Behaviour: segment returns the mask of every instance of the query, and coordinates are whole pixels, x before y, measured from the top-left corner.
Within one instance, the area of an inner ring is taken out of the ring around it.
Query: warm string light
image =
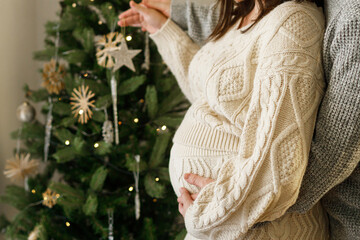
[[[30,191],[34,194],[37,192],[35,191],[37,190],[33,189]]]
[[[134,120],[134,123],[138,123],[139,121],[139,119],[138,118],[134,118],[133,122]]]
[[[65,223],[67,227],[70,227],[70,223],[68,222]]]
[[[130,185],[129,190],[131,193],[134,189],[134,187],[132,186],[131,187]]]
[[[122,121],[120,121],[119,120],[118,125],[122,125]]]
[[[84,112],[84,110],[82,109],[81,110],[80,108],[79,113],[81,116]]]
[[[99,25],[102,25],[103,23],[100,19],[98,22]]]
[[[167,127],[168,126],[164,125],[160,127],[155,130],[160,134],[160,133],[164,133],[167,132]]]
[[[125,40],[126,38],[126,41],[131,41],[132,40],[132,36],[131,35],[127,35],[129,36],[126,36]]]
[[[94,146],[94,148],[98,148],[99,147],[99,143],[95,143]]]
[[[155,179],[156,182],[159,182],[160,179],[157,177]]]
[[[75,3],[73,3],[72,6],[74,8],[78,5]]]
[[[109,6],[108,9],[110,10],[114,7],[111,6]]]
[[[156,197],[155,199],[154,197],[153,202],[156,203],[157,201]]]
[[[68,140],[66,140],[65,143],[65,145],[68,145],[66,146],[70,145],[70,141]]]

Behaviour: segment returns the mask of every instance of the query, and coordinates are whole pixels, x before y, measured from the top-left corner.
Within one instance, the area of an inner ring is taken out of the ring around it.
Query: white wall
[[[10,139],[9,133],[18,128],[20,124],[16,117],[16,109],[25,98],[22,89],[23,85],[27,82],[32,89],[39,89],[41,82],[41,77],[37,70],[42,64],[32,60],[33,51],[43,49],[43,41],[45,36],[44,29],[45,21],[57,19],[56,13],[59,9],[58,0],[0,0],[0,195],[4,193],[5,186],[10,183],[3,175],[4,166],[7,159],[11,157],[16,141]],[[5,205],[0,205],[0,213],[4,213],[10,217],[14,215],[14,210]],[[42,120],[43,117],[38,114],[37,117]]]

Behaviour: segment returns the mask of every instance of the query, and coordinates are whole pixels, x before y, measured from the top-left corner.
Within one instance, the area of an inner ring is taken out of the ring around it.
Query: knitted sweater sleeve
[[[297,202],[290,210],[295,211],[304,212],[308,210],[316,203],[331,189],[346,179],[353,171],[359,163],[360,155],[359,140],[360,142],[360,125],[359,121],[360,117],[360,62],[360,23],[359,18],[360,4],[352,5],[345,11],[346,17],[338,17],[329,25],[328,30],[325,36],[324,55],[325,70],[327,74],[328,84],[327,90],[319,110],[318,120],[316,126],[315,133],[311,148],[308,166]]]
[[[186,33],[179,28],[171,19],[168,19],[166,23],[162,27],[162,28],[155,33],[149,36],[154,40],[163,59],[166,63],[176,78],[181,89],[184,94],[192,104],[196,98],[197,94],[194,89],[190,89],[190,86],[188,76],[188,69],[191,61],[193,57],[197,52],[200,48],[200,46],[193,42]]]
[[[172,0],[170,9],[171,13],[171,19],[185,31],[187,31],[188,35],[198,44],[202,44],[208,37],[217,24],[219,16],[219,10],[215,6],[217,1],[213,0]]]
[[[254,85],[241,138],[240,150],[238,156],[225,162],[220,169],[216,180],[203,188],[199,193],[196,200],[188,209],[185,216],[185,222],[188,233],[199,239],[240,239],[255,223],[274,220],[282,216],[290,206],[295,203],[305,170],[318,107],[323,94],[323,80],[321,66],[321,47],[323,27],[321,18],[315,21],[303,12],[298,12],[289,17],[274,35],[259,58],[259,63],[254,79]],[[302,22],[299,27],[299,18]]]

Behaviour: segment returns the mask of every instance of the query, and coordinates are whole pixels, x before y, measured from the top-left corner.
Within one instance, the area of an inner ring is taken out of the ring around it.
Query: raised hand
[[[130,4],[131,9],[128,10],[119,16],[120,20],[118,23],[121,26],[132,26],[141,27],[143,31],[145,30],[152,34],[159,30],[162,26],[167,20],[167,17],[158,11],[147,7],[143,4],[137,4],[133,1],[131,1]]]

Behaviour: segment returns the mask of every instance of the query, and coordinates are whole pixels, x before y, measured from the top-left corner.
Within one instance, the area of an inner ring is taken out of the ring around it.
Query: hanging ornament
[[[114,139],[114,134],[113,123],[111,121],[107,120],[106,120],[103,125],[102,130],[102,135],[104,139],[105,142],[108,143],[112,143]]]
[[[98,64],[103,67],[110,68],[114,67],[114,61],[111,55],[110,56],[110,52],[115,50],[120,44],[123,37],[123,35],[118,33],[119,32],[111,32],[101,37],[97,37],[96,41],[97,51],[96,55]]]
[[[119,143],[119,128],[117,122],[118,124],[118,117],[117,100],[117,83],[114,75],[112,72],[111,83],[111,89],[113,105],[114,122],[115,124],[115,142],[117,146]]]
[[[93,114],[90,108],[91,107],[95,108],[94,104],[95,100],[89,100],[95,96],[95,94],[90,90],[89,92],[89,87],[87,86],[82,85],[82,86],[78,88],[79,89],[74,88],[72,93],[72,97],[70,98],[73,112],[75,118],[78,117],[78,121],[82,124],[87,123],[87,121],[91,118]]]
[[[136,155],[135,157],[136,163],[136,169],[133,173],[135,182],[135,192],[136,190],[135,199],[135,216],[137,221],[140,217],[140,202],[139,185],[140,167],[140,155]]]
[[[149,34],[150,33],[146,32],[145,37],[145,46],[144,57],[145,59],[143,65],[142,63],[142,68],[148,71],[150,68],[150,56],[149,39]]]
[[[57,200],[60,196],[60,195],[48,188],[48,189],[42,194],[43,198],[42,204],[47,207],[52,208],[55,204],[56,206]]]
[[[36,112],[33,106],[29,103],[26,101],[25,101],[18,107],[16,113],[17,117],[20,121],[24,123],[26,122],[30,122],[34,120]]]
[[[35,175],[37,172],[39,164],[39,161],[35,160],[31,160],[31,156],[30,153],[25,154],[16,154],[14,159],[7,160],[5,167],[4,175],[8,178],[14,181],[19,180],[25,180],[27,176]]]
[[[47,63],[44,64],[44,66],[42,74],[43,82],[42,86],[46,88],[49,94],[59,94],[61,90],[65,89],[64,78],[66,73],[65,71],[65,67],[62,63],[58,65],[56,60],[55,59],[51,59],[51,61]]]
[[[38,240],[40,233],[40,227],[39,225],[35,227],[33,231],[29,234],[28,239],[29,240]]]
[[[135,68],[133,63],[131,59],[141,52],[141,50],[129,50],[126,42],[124,38],[122,38],[120,47],[117,48],[109,53],[115,60],[115,64],[113,68],[113,70],[114,72],[123,66],[125,66],[131,70],[135,72]]]
[[[45,127],[45,131],[44,148],[44,162],[47,162],[48,158],[49,149],[50,145],[51,133],[53,116],[52,115],[53,102],[51,97],[48,98],[49,105],[49,109],[47,115],[46,123]]]
[[[113,232],[114,216],[114,209],[108,209],[108,226],[109,224],[108,232],[109,230],[108,236],[108,240],[114,240]]]

